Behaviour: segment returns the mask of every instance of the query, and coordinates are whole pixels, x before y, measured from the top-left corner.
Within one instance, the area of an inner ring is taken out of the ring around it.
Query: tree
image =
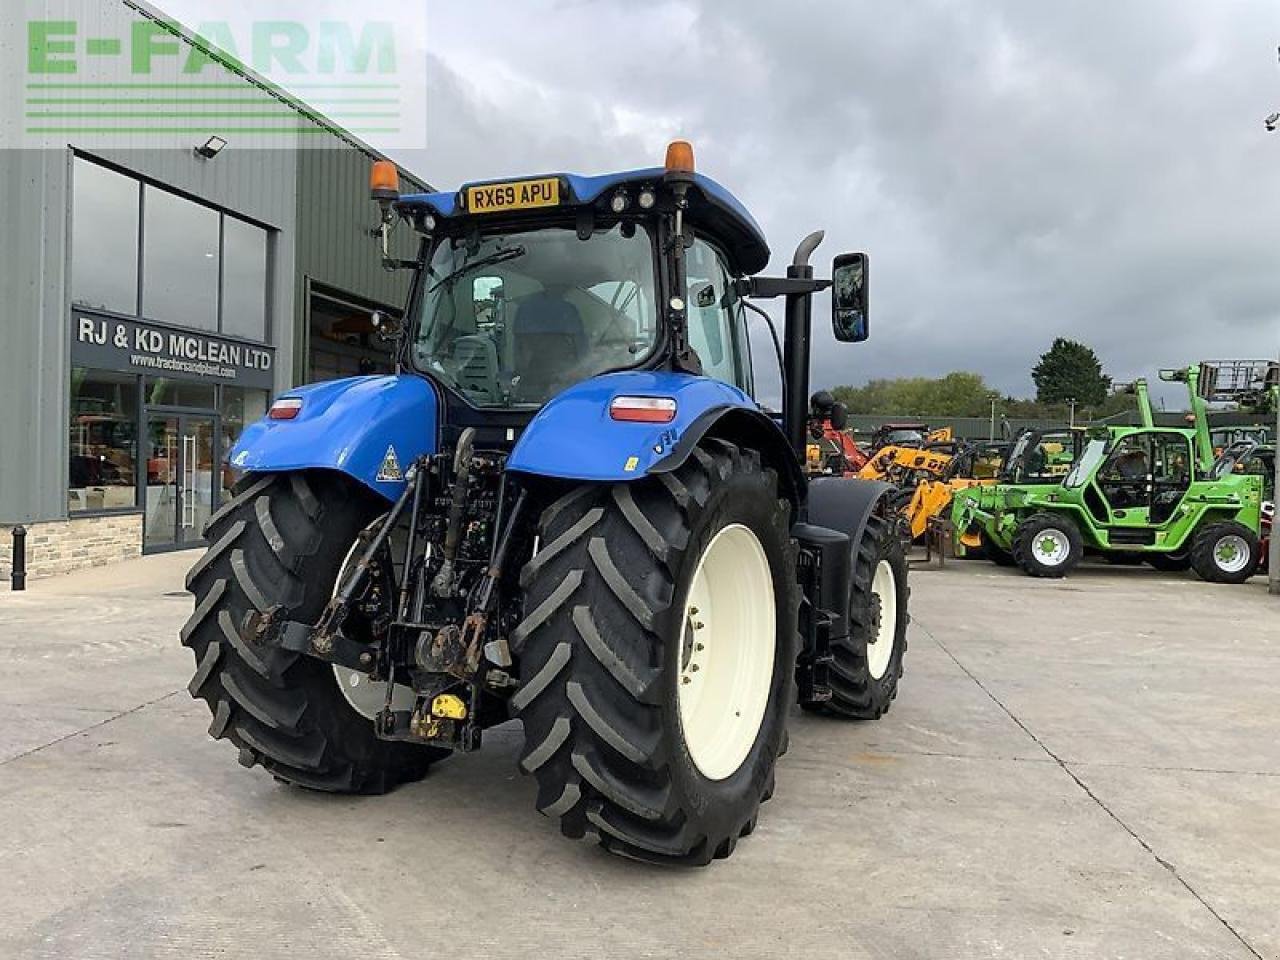
[[[1041,356],[1032,371],[1032,377],[1037,389],[1037,401],[1041,403],[1067,403],[1073,399],[1080,405],[1097,407],[1108,398],[1111,379],[1102,373],[1102,364],[1093,350],[1082,343],[1060,337],[1055,339],[1049,350]]]
[[[850,413],[857,414],[968,417],[988,415],[991,390],[980,375],[963,371],[950,373],[941,378],[908,378],[872,380],[862,387],[840,386],[832,391],[835,398],[846,405]]]

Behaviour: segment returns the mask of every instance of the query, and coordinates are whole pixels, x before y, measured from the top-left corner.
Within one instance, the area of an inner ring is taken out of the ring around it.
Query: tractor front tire
[[[1208,582],[1238,584],[1248,580],[1258,569],[1261,554],[1260,541],[1256,534],[1244,525],[1233,521],[1208,524],[1194,534],[1190,553],[1191,565],[1200,578]]]
[[[447,755],[446,751],[377,739],[371,719],[357,712],[339,687],[333,666],[298,654],[257,648],[244,636],[245,617],[281,605],[286,618],[314,624],[331,597],[338,574],[359,533],[386,507],[353,483],[334,475],[282,473],[248,476],[205,528],[211,546],[187,576],[187,589],[195,595],[195,610],[181,632],[182,643],[193,651],[198,668],[188,687],[193,697],[204,700],[213,714],[210,735],[236,745],[243,766],[260,765],[280,780],[320,791],[379,794],[402,782],[420,779],[433,761]]]
[[[870,517],[855,552],[849,609],[849,636],[830,641],[833,660],[830,670],[831,699],[814,705],[814,711],[850,719],[876,720],[886,713],[896,696],[907,645],[908,609],[908,567],[902,541],[892,520],[876,513]]]
[[[1062,578],[1078,565],[1083,555],[1083,541],[1077,525],[1066,516],[1047,512],[1034,514],[1019,524],[1013,543],[1013,555],[1019,567],[1029,575],[1041,578]]]
[[[526,732],[520,768],[538,779],[537,809],[559,820],[563,834],[576,838],[593,831],[607,851],[648,862],[700,865],[731,854],[739,838],[754,830],[759,804],[773,792],[775,762],[784,746],[788,711],[793,702],[797,631],[794,555],[789,535],[790,504],[779,497],[777,479],[754,451],[707,439],[678,470],[629,483],[580,485],[550,505],[539,520],[540,548],[521,573],[525,616],[511,638],[520,660],[520,686],[511,703]]]

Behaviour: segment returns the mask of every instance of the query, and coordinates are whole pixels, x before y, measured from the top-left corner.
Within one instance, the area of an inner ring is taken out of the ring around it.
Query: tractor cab
[[[765,267],[770,251],[757,223],[735,198],[709,178],[694,171],[691,147],[677,143],[668,151],[667,166],[593,177],[564,174],[466,185],[457,192],[394,196],[385,212],[411,222],[423,239],[403,352],[405,368],[427,374],[468,405],[479,409],[535,410],[568,387],[609,371],[666,369],[706,375],[749,392],[753,386],[741,291],[734,282]]]
[[[1127,542],[1125,536],[1137,537],[1137,542],[1154,543],[1154,534],[1139,532],[1149,527],[1163,525],[1171,519],[1195,478],[1195,461],[1192,439],[1185,430],[1156,428],[1146,429],[1111,428],[1109,432],[1100,431],[1089,439],[1084,452],[1063,482],[1067,490],[1082,490],[1084,503],[1097,523],[1113,526],[1112,540],[1117,543]]]
[[[760,289],[749,279],[765,267],[771,254],[760,227],[741,203],[716,181],[695,171],[692,147],[680,141],[670,146],[664,166],[591,177],[560,173],[515,180],[466,184],[458,191],[400,196],[393,166],[375,166],[373,195],[382,205],[384,239],[398,222],[408,222],[422,238],[418,260],[401,263],[384,254],[385,265],[413,269],[416,278],[398,353],[402,369],[424,374],[437,384],[462,420],[476,419],[458,408],[512,414],[519,423],[570,387],[603,374],[626,371],[665,371],[712,378],[752,395],[754,388],[744,298],[788,294]],[[841,315],[832,314],[838,340],[866,339],[865,256],[845,256],[834,278]]]

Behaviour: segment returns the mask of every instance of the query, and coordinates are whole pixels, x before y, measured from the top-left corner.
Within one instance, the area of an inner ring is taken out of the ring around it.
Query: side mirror
[[[384,342],[393,342],[399,338],[402,329],[399,321],[384,314],[380,311],[376,311],[370,316],[371,323],[379,339]]]
[[[869,338],[868,289],[869,262],[866,253],[846,253],[836,257],[833,264],[832,303],[832,321],[834,337],[841,342],[863,342]]]
[[[832,427],[838,431],[842,431],[847,427],[848,421],[848,414],[847,407],[842,403],[837,401],[833,403],[830,410],[829,419]]]

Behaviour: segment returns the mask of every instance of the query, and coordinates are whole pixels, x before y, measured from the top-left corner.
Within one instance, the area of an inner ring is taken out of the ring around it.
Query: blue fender
[[[406,487],[402,476],[417,457],[437,452],[438,399],[431,385],[421,377],[400,375],[350,378],[298,387],[284,392],[278,399],[299,398],[303,401],[298,416],[291,420],[263,419],[246,428],[231,454],[231,465],[247,472],[272,472],[327,468],[347,474],[388,500],[396,500]],[[386,469],[392,455],[399,470]]]
[[[686,459],[703,435],[716,432],[716,425],[732,422],[736,430],[724,438],[758,447],[770,461],[779,460],[785,469],[779,473],[788,490],[801,500],[803,481],[794,482],[800,471],[780,429],[747,394],[732,385],[706,377],[666,371],[629,371],[598,376],[574,385],[550,401],[530,422],[511,454],[507,469],[534,475],[585,481],[622,482],[676,469]],[[673,421],[663,424],[616,421],[609,416],[610,402],[618,396],[670,397],[677,402]]]

